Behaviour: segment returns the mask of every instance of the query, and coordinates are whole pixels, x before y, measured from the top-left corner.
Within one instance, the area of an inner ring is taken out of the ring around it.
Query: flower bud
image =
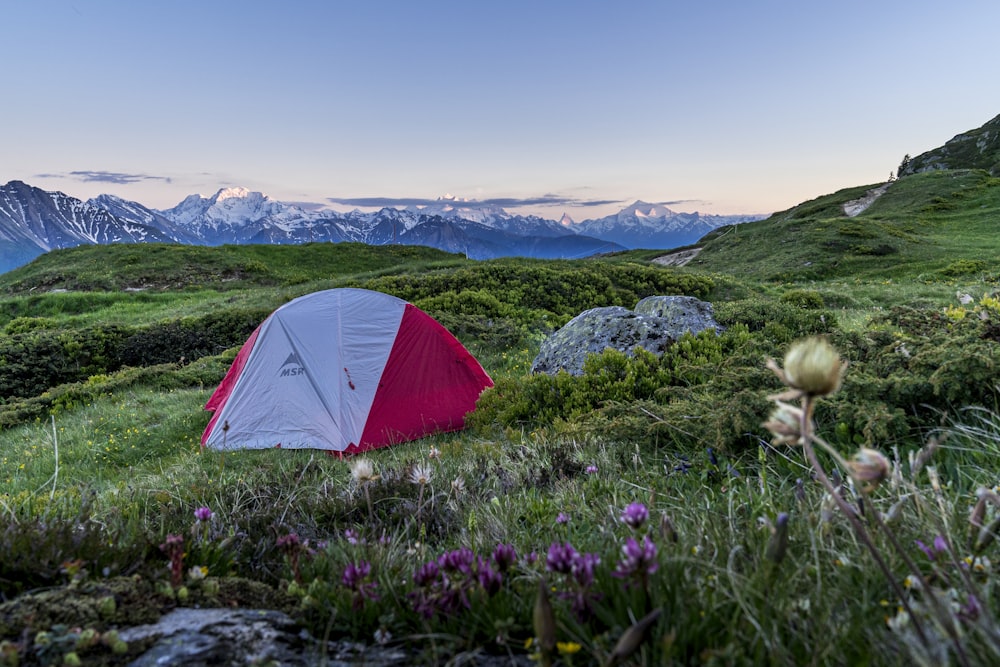
[[[798,444],[801,438],[801,421],[803,414],[802,409],[781,401],[776,401],[777,408],[773,411],[768,420],[761,425],[774,435],[774,444],[779,445],[783,444],[794,445]]]
[[[548,585],[544,577],[539,580],[539,584],[533,612],[533,623],[536,638],[543,653],[550,654],[556,646],[556,625],[554,613],[548,594]]]
[[[816,396],[831,394],[839,388],[844,370],[846,366],[833,346],[821,337],[810,337],[794,343],[787,352],[784,359],[784,375],[788,385],[809,395]]]
[[[765,556],[768,560],[779,565],[784,558],[788,545],[788,528],[789,514],[785,512],[780,512],[777,517],[773,527],[771,537],[768,543]]]
[[[891,464],[885,456],[876,450],[868,448],[861,448],[848,463],[850,473],[853,479],[860,484],[862,493],[868,493],[877,488],[879,484],[891,475]]]
[[[637,650],[648,637],[650,629],[656,622],[662,614],[662,608],[657,608],[625,630],[622,634],[605,663],[606,667],[612,667],[623,662]]]

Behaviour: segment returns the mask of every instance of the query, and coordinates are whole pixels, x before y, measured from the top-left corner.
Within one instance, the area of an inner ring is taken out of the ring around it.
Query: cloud
[[[471,207],[482,206],[496,206],[504,208],[514,208],[532,206],[554,206],[593,207],[624,203],[622,200],[610,199],[585,199],[549,194],[526,198],[491,198],[479,200],[455,200],[455,204]],[[348,206],[377,208],[388,207],[424,206],[443,203],[444,199],[414,198],[373,197],[362,197],[360,198],[327,198],[330,203]]]
[[[666,206],[666,207],[682,205],[693,204],[707,204],[706,200],[690,199],[684,199],[680,200],[664,201],[657,202],[653,202],[657,205]]]
[[[70,178],[84,182],[99,182],[124,185],[145,181],[161,181],[165,183],[173,183],[170,177],[154,176],[144,174],[126,173],[103,171],[72,171],[65,174],[38,174],[37,177],[44,178]]]

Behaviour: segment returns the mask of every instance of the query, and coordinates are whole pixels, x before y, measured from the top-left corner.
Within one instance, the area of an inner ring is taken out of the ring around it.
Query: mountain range
[[[497,206],[446,196],[429,205],[402,209],[386,208],[368,214],[359,210],[344,213],[276,201],[264,194],[241,188],[223,188],[210,197],[192,194],[171,209],[158,210],[108,194],[83,201],[59,192],[48,191],[14,180],[0,187],[0,273],[15,268],[50,250],[88,244],[161,242],[200,245],[246,244],[293,244],[311,242],[360,242],[373,245],[393,244],[424,245],[481,259],[508,256],[544,258],[576,258],[634,248],[672,248],[693,243],[717,227],[760,219],[759,215],[703,215],[699,213],[677,213],[664,206],[638,201],[612,216],[575,223],[565,215],[560,221],[511,214]]]

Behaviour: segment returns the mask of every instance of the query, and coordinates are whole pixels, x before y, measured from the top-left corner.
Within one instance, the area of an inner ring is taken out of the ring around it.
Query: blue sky
[[[906,153],[917,155],[1000,114],[996,43],[1000,4],[994,0],[787,1],[783,0],[592,1],[287,0],[0,0],[2,77],[0,183],[15,179],[82,198],[107,192],[159,208],[171,207],[191,193],[210,195],[221,187],[242,186],[288,201],[355,203],[454,196],[506,202],[508,210],[577,220],[609,214],[640,198],[679,210],[718,213],[761,213],[779,210],[841,188],[884,181]]]

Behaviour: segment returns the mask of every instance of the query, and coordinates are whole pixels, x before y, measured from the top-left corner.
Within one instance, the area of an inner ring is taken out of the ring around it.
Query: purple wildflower
[[[352,562],[346,566],[341,579],[342,583],[353,592],[352,606],[355,611],[362,608],[366,599],[376,600],[380,598],[374,591],[377,584],[369,579],[371,572],[371,564],[365,560],[356,564]]]
[[[366,543],[364,539],[360,537],[356,531],[352,529],[346,529],[344,532],[344,536],[347,542],[352,545],[362,544]]]
[[[638,502],[633,502],[626,507],[621,514],[621,521],[634,529],[638,529],[649,519],[649,513],[645,505]]]
[[[938,535],[934,539],[931,546],[927,545],[920,540],[915,540],[916,546],[932,561],[936,560],[937,556],[948,552],[948,547],[947,542],[942,535]]]
[[[592,475],[597,473],[598,469],[596,465],[588,465],[585,470],[586,474]]]
[[[579,553],[574,559],[571,568],[571,572],[578,585],[582,587],[588,587],[592,585],[594,580],[595,568],[600,562],[600,557],[594,553]]]
[[[493,553],[493,561],[501,573],[505,572],[510,569],[517,560],[516,552],[513,546],[508,544],[498,544]]]
[[[476,576],[479,584],[487,594],[491,597],[500,591],[502,584],[502,576],[497,572],[493,570],[487,562],[480,558],[478,564]]]
[[[571,573],[574,562],[578,555],[577,551],[568,542],[564,544],[554,543],[549,548],[546,561],[546,568],[550,571],[567,574]]]
[[[414,581],[419,587],[428,586],[438,578],[439,570],[437,563],[434,561],[429,561],[419,568],[414,574]]]
[[[625,579],[632,578],[638,578],[644,582],[647,577],[658,569],[657,553],[657,546],[650,540],[649,535],[645,535],[641,544],[633,538],[629,537],[622,549],[623,557],[612,574],[617,577]]]
[[[207,506],[203,506],[198,508],[194,511],[194,516],[196,520],[200,522],[204,522],[210,520],[214,515],[213,511]]]
[[[978,618],[982,611],[982,607],[977,598],[973,594],[969,594],[967,598],[966,604],[962,605],[958,612],[959,617],[967,621],[974,621]]]
[[[569,542],[563,544],[553,543],[549,548],[546,560],[546,570],[564,575],[568,590],[562,592],[558,595],[563,598],[572,600],[571,608],[576,616],[582,622],[588,619],[592,614],[591,601],[600,597],[590,591],[594,578],[595,569],[600,562],[599,555],[592,553],[578,553]]]
[[[471,595],[480,590],[491,596],[500,591],[503,582],[502,575],[492,568],[489,560],[475,554],[471,549],[463,548],[440,555],[436,560],[427,562],[412,575],[417,588],[406,596],[411,599],[415,611],[425,619],[431,619],[435,614],[454,615],[471,608]],[[510,551],[511,563],[515,557],[512,547],[507,547]],[[500,559],[507,558],[506,549],[504,549]]]
[[[557,516],[556,521],[557,524],[567,524],[570,520],[570,516],[564,512],[560,512]]]
[[[467,575],[471,573],[475,557],[471,549],[464,547],[441,555],[438,560],[438,565],[441,570],[448,572],[459,572]]]

